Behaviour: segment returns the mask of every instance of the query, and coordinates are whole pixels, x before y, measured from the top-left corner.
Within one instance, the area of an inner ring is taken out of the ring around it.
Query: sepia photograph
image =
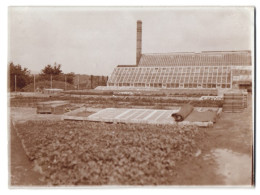
[[[147,186],[186,187],[255,187],[255,181],[255,36],[255,8],[251,6],[215,6],[122,7],[16,6],[9,6],[8,11],[8,132],[8,144],[9,188],[36,187],[123,187]]]

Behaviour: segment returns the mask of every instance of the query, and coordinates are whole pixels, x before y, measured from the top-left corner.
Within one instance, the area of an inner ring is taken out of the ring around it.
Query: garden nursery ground
[[[247,108],[241,113],[222,113],[213,126],[201,128],[194,126],[165,125],[103,123],[86,121],[61,121],[62,115],[56,114],[36,114],[35,103],[42,101],[41,97],[34,102],[17,97],[11,98],[10,107],[10,151],[10,186],[74,186],[127,185],[235,185],[250,186],[254,184],[253,177],[253,139],[252,106],[252,97],[249,93]],[[139,107],[141,103],[134,105],[130,97],[119,97],[121,101],[106,97],[97,102],[97,97],[94,103],[85,100],[79,101],[73,100],[75,105],[83,103],[94,111],[104,107],[103,100],[108,106],[112,106],[119,102],[118,107]],[[161,101],[161,104],[155,105],[157,109],[170,106]]]

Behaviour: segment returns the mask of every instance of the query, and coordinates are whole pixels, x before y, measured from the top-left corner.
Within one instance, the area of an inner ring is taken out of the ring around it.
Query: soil
[[[37,110],[36,108],[20,107],[11,107],[9,111],[10,111],[10,115],[13,122],[18,123],[24,122],[30,120],[61,120],[61,116],[63,115],[57,114],[37,114]]]
[[[88,116],[92,114],[94,114],[94,112],[82,111],[83,112],[79,112],[72,115],[73,116],[87,117]],[[70,115],[69,114],[69,116],[70,116]]]
[[[21,141],[17,135],[16,130],[12,122],[17,123],[22,123],[29,120],[46,120],[44,119],[53,120],[60,120],[62,115],[44,114],[36,114],[36,108],[12,107],[10,109],[10,113],[11,119],[9,132],[10,134],[10,140],[9,144],[10,150],[9,162],[10,176],[9,182],[11,186],[44,186],[48,185],[41,180],[41,176],[34,167],[34,162],[30,160],[23,149]]]
[[[241,184],[250,185],[251,183],[252,173],[252,169],[251,164],[252,166],[252,160],[250,155],[238,153],[231,150],[223,149],[216,149],[211,152],[212,159],[213,157],[217,162],[219,168],[217,170],[218,173],[224,176],[224,183],[228,185],[243,185]]]
[[[196,140],[200,146],[197,157],[191,161],[187,161],[183,160],[178,166],[178,172],[176,181],[176,185],[254,185],[253,170],[252,163],[253,165],[253,134],[252,111],[252,106],[251,95],[248,98],[248,107],[241,113],[221,113],[221,115],[213,127],[205,129],[207,135],[207,139]],[[47,185],[40,181],[40,175],[33,170],[33,161],[30,161],[22,149],[20,141],[11,125],[10,133],[11,161],[11,186]],[[11,108],[11,118],[16,122],[23,122],[30,119],[39,120],[43,119],[60,120],[61,115],[36,115],[33,108]]]
[[[221,113],[220,117],[214,125],[206,130],[207,134],[207,140],[200,140],[201,154],[192,162],[184,162],[179,171],[183,173],[182,177],[185,178],[183,185],[248,185],[246,186],[254,185],[253,168],[253,139],[252,106],[252,101],[248,101],[248,107],[241,113]],[[247,98],[251,100],[251,95]]]
[[[10,126],[10,148],[11,146],[10,153],[10,180],[10,185],[13,186],[38,186],[47,185],[41,181],[41,175],[37,172],[34,171],[34,162],[30,161],[25,152],[23,148],[20,140],[16,133],[16,131],[12,124]]]

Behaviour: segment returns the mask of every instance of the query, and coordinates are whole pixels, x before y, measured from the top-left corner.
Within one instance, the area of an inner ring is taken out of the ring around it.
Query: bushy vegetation
[[[27,85],[31,82],[32,82],[32,78],[30,74],[30,72],[27,68],[23,68],[20,64],[16,65],[12,62],[10,62],[9,65],[9,90],[11,91],[15,91],[15,87],[17,91],[18,91]]]
[[[93,89],[99,86],[106,86],[107,76],[83,75],[77,75],[73,72],[64,74],[61,68],[61,64],[57,64],[56,62],[52,65],[48,64],[41,70],[40,74],[36,74],[32,75],[28,69],[24,68],[20,65],[14,65],[12,61],[9,65],[9,90],[14,92],[15,88],[15,76],[16,78],[16,91],[34,92],[34,81],[36,90],[41,90],[45,88],[56,88],[65,89],[65,82],[67,83],[66,90],[83,89]],[[52,86],[50,85],[52,80]]]
[[[94,89],[98,86],[106,86],[107,81],[108,77],[107,76],[103,76],[87,75],[75,75],[74,80],[74,84],[78,86],[78,88],[82,90],[83,89]]]
[[[65,82],[65,81],[70,84],[74,84],[74,78],[75,74],[73,72],[66,74],[63,73],[61,69],[61,64],[57,64],[56,61],[53,66],[49,64],[42,69],[40,74],[39,75],[37,79],[39,81],[51,81],[49,80],[57,81],[61,81]]]
[[[51,185],[154,185],[166,185],[173,184],[176,176],[176,171],[178,163],[189,158],[193,158],[198,149],[196,141],[201,139],[205,136],[204,131],[194,126],[162,125],[112,124],[88,122],[40,121],[30,121],[22,124],[17,124],[18,134],[21,139],[26,152],[29,158],[35,161],[36,168],[43,176],[43,180]]]
[[[51,86],[50,81],[44,80],[42,81],[36,82],[35,85],[35,89],[38,89],[42,91],[45,88],[51,88]],[[61,81],[53,81],[52,84],[52,88],[54,88],[65,89],[65,83]],[[30,84],[23,88],[22,91],[27,92],[33,92],[34,90],[34,83],[30,83]],[[75,86],[68,83],[66,85],[66,89],[68,90],[74,90],[75,88]]]

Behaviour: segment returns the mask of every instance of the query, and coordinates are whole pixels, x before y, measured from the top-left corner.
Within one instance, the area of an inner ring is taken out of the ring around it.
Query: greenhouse
[[[108,81],[108,86],[129,86],[138,87],[173,88],[231,88],[231,66],[177,66],[175,67],[119,67],[115,68],[113,72]]]
[[[142,53],[142,21],[138,20],[137,23],[136,56],[136,65],[118,65],[111,74],[107,82],[108,88],[115,87],[130,87],[145,88],[149,89],[154,88],[214,88],[226,88],[239,87],[239,82],[243,77],[243,82],[251,82],[251,67],[252,69],[251,51],[247,50],[233,51],[213,51],[191,52],[154,53]]]

